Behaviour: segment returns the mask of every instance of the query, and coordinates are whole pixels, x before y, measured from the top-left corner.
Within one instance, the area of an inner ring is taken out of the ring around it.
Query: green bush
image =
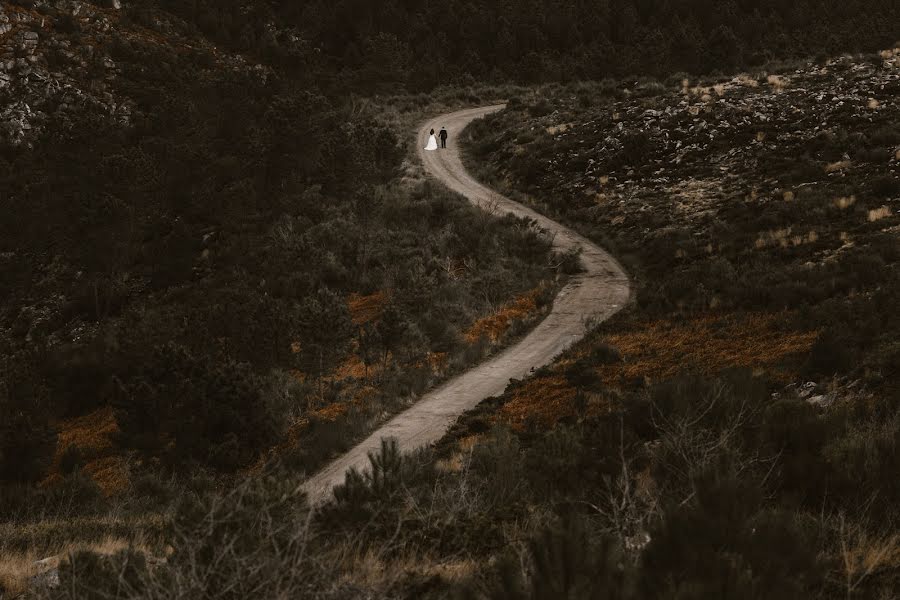
[[[146,558],[142,553],[134,550],[123,550],[111,556],[104,556],[88,551],[79,551],[72,554],[62,561],[59,568],[59,586],[53,590],[51,595],[54,599],[67,600],[103,600],[109,598],[140,598],[145,591],[146,580],[149,574]]]
[[[160,453],[171,468],[184,468],[190,460],[203,462],[223,471],[234,471],[258,457],[262,451],[277,442],[285,430],[287,415],[282,413],[283,407],[264,394],[265,386],[246,364],[219,363],[208,357],[199,357],[174,343],[157,348],[148,362],[134,379],[124,384],[117,405],[116,417],[121,429],[121,443],[154,455]]]
[[[51,423],[52,413],[49,403],[49,391],[38,368],[39,355],[23,352],[8,356],[0,357],[0,452],[0,482],[30,482],[41,478],[46,472],[56,445],[57,434]]]
[[[817,338],[811,349],[807,362],[806,371],[810,376],[829,376],[837,374],[844,374],[854,369],[856,365],[856,354],[854,350],[854,345],[851,341],[852,337],[847,333],[832,329],[826,329]]]
[[[472,468],[483,480],[484,493],[492,504],[502,506],[515,502],[523,496],[522,464],[519,439],[506,427],[495,427],[485,439],[474,447],[471,462]]]

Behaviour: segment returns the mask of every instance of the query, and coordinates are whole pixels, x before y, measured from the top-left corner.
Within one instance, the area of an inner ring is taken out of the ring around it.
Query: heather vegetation
[[[506,110],[468,129],[469,167],[505,191],[610,248],[625,261],[638,284],[633,308],[603,325],[559,363],[483,405],[458,424],[446,447],[458,464],[475,434],[483,447],[506,448],[526,479],[539,463],[528,454],[537,450],[561,479],[539,474],[535,483],[553,482],[542,490],[517,481],[517,494],[533,494],[522,504],[551,511],[557,524],[552,533],[534,533],[516,560],[526,560],[524,571],[512,568],[522,597],[553,597],[575,589],[577,597],[827,597],[890,598],[898,585],[900,537],[894,477],[900,418],[898,334],[900,182],[896,49],[874,55],[807,62],[729,77],[548,87],[510,102]],[[610,471],[598,474],[551,459],[555,448],[575,457],[584,443],[594,470],[606,460]],[[478,465],[478,444],[470,459]]]
[[[15,0],[0,6],[0,517],[0,597],[29,588],[28,596],[55,598],[445,598],[890,598],[900,583],[898,452],[900,435],[898,219],[900,141],[896,52],[762,67],[772,59],[882,49],[895,40],[893,2],[607,2],[268,2],[136,0],[119,3]],[[518,336],[544,314],[576,258],[552,256],[550,239],[527,221],[482,213],[425,178],[406,141],[425,114],[509,98],[508,109],[470,128],[464,140],[475,175],[602,244],[621,260],[637,284],[634,304],[561,358],[463,417],[437,446],[405,457],[387,440],[366,474],[351,472],[331,503],[313,512],[298,490],[306,475],[428,389]],[[750,70],[735,79],[709,74]]]

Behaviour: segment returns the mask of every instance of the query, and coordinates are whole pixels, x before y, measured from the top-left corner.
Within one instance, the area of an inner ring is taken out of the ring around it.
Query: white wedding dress
[[[425,150],[433,151],[438,149],[437,139],[435,134],[431,134],[428,141],[427,145],[425,148]]]

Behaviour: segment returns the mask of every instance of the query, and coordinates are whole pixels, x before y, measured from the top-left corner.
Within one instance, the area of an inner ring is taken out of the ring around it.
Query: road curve
[[[614,258],[592,242],[560,224],[479,184],[463,168],[456,142],[462,130],[472,121],[502,109],[503,104],[459,111],[434,118],[424,124],[418,133],[419,156],[428,173],[452,190],[466,197],[475,205],[501,214],[505,212],[533,219],[553,236],[553,246],[558,252],[581,247],[584,273],[572,277],[556,297],[551,311],[524,339],[475,367],[449,380],[425,395],[410,408],[397,415],[355,447],[326,466],[302,485],[311,503],[317,504],[329,498],[334,486],[343,482],[346,471],[352,467],[364,472],[369,466],[368,453],[379,450],[382,438],[397,438],[401,451],[408,452],[439,440],[461,414],[474,407],[484,398],[501,394],[512,378],[521,379],[527,377],[531,369],[550,364],[557,355],[585,335],[587,319],[605,320],[622,308],[630,299],[630,285],[626,274]],[[447,149],[430,152],[424,150],[429,130],[444,126],[450,134]]]

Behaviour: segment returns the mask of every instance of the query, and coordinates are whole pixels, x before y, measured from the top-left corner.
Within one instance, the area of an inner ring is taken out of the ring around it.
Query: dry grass
[[[337,402],[328,405],[320,409],[314,411],[311,413],[323,421],[334,422],[343,417],[347,414],[349,408],[347,402]]]
[[[338,580],[338,588],[343,588],[373,590],[377,595],[386,594],[399,583],[410,578],[444,582],[461,582],[468,579],[482,567],[475,560],[466,558],[452,560],[416,555],[369,551],[361,554],[353,553],[341,562],[345,565],[342,576]]]
[[[777,330],[783,315],[755,314],[746,316],[703,317],[682,323],[663,321],[649,322],[631,331],[606,336],[602,341],[617,348],[626,360],[622,363],[604,366],[599,369],[600,376],[607,385],[613,385],[622,380],[646,378],[652,381],[665,379],[677,375],[679,371],[688,369],[710,374],[732,367],[744,367],[767,371],[777,380],[790,383],[797,375],[782,365],[785,360],[808,352],[817,337],[817,332],[789,332]]]
[[[25,592],[32,578],[55,568],[71,554],[81,551],[88,551],[103,555],[113,555],[120,551],[131,548],[149,555],[152,551],[152,544],[148,543],[139,535],[130,539],[121,536],[109,535],[98,540],[90,541],[61,541],[48,548],[39,550],[33,548],[23,552],[8,550],[0,551],[0,590],[5,589],[12,599]],[[51,528],[60,524],[48,520],[36,526]]]
[[[825,173],[829,174],[837,172],[842,171],[850,167],[852,164],[850,160],[841,160],[833,163],[829,163],[824,167]]]
[[[122,456],[110,456],[87,462],[81,471],[91,477],[104,495],[113,496],[127,491],[130,484],[130,472],[127,463]]]
[[[111,437],[120,432],[111,407],[104,407],[84,416],[63,422],[60,426],[56,459],[60,457],[63,451],[70,446],[78,447],[84,454],[90,452],[96,454],[110,449],[113,445]]]
[[[879,572],[887,570],[896,571],[900,566],[900,534],[890,533],[880,537],[873,537],[860,527],[848,526],[842,516],[840,526],[840,544],[839,555],[843,569],[843,575],[848,598],[872,576]]]
[[[756,88],[760,85],[757,79],[747,74],[741,74],[734,78],[733,82],[738,85],[749,88]]]
[[[379,318],[390,299],[389,294],[383,291],[379,291],[372,294],[364,296],[357,294],[351,294],[347,301],[349,311],[353,323],[358,326],[375,321]]]
[[[356,354],[351,354],[345,361],[334,370],[330,377],[336,380],[343,380],[352,378],[361,380],[374,374],[379,367],[376,365],[369,365],[368,370],[361,357]]]
[[[844,210],[852,206],[856,203],[856,198],[854,194],[849,196],[844,196],[837,198],[834,202],[834,206],[842,210]]]
[[[685,369],[711,375],[728,368],[741,367],[751,368],[758,374],[765,372],[775,380],[786,383],[796,380],[799,358],[810,350],[817,337],[817,332],[792,332],[780,330],[778,326],[787,316],[783,314],[753,314],[743,315],[706,316],[685,322],[655,321],[640,324],[628,331],[603,337],[600,342],[618,348],[625,362],[598,367],[597,372],[605,385],[614,388],[624,382],[636,380],[657,381],[672,377]],[[576,390],[561,374],[575,359],[589,355],[591,347],[585,346],[578,353],[558,362],[552,374],[531,379],[512,392],[509,399],[499,410],[495,419],[519,431],[532,426],[551,429],[560,419],[576,415]],[[602,394],[587,394],[586,410],[590,415],[609,410],[612,400]]]
[[[480,339],[485,338],[494,343],[498,342],[509,329],[515,321],[525,321],[537,311],[537,305],[536,300],[543,291],[543,286],[539,286],[505,305],[493,314],[478,320],[465,332],[464,336],[467,342],[471,344],[477,343]]]
[[[546,128],[546,132],[550,135],[556,135],[562,133],[564,133],[574,126],[574,123],[564,123],[559,125],[551,126]]]
[[[772,246],[787,247],[792,236],[792,227],[788,227],[782,229],[774,230],[762,233],[759,238],[755,241],[755,248],[760,249]]]
[[[783,76],[777,75],[768,75],[767,79],[767,83],[777,92],[783,91],[789,84],[789,79]]]
[[[575,414],[575,405],[576,389],[569,384],[561,374],[531,379],[513,392],[510,400],[502,406],[497,417],[499,421],[508,424],[513,430],[522,430],[533,423],[549,429],[560,419]]]
[[[106,497],[116,495],[128,489],[129,483],[129,470],[126,462],[120,454],[120,449],[114,444],[113,437],[120,431],[111,407],[103,407],[89,414],[59,423],[58,437],[53,464],[48,475],[40,485],[49,486],[57,484],[63,477],[60,467],[62,457],[68,448],[73,447],[78,449],[84,462],[82,472],[90,477]]]
[[[874,222],[891,216],[891,212],[890,208],[886,206],[881,207],[876,209],[869,210],[868,213],[867,218],[869,222]]]

